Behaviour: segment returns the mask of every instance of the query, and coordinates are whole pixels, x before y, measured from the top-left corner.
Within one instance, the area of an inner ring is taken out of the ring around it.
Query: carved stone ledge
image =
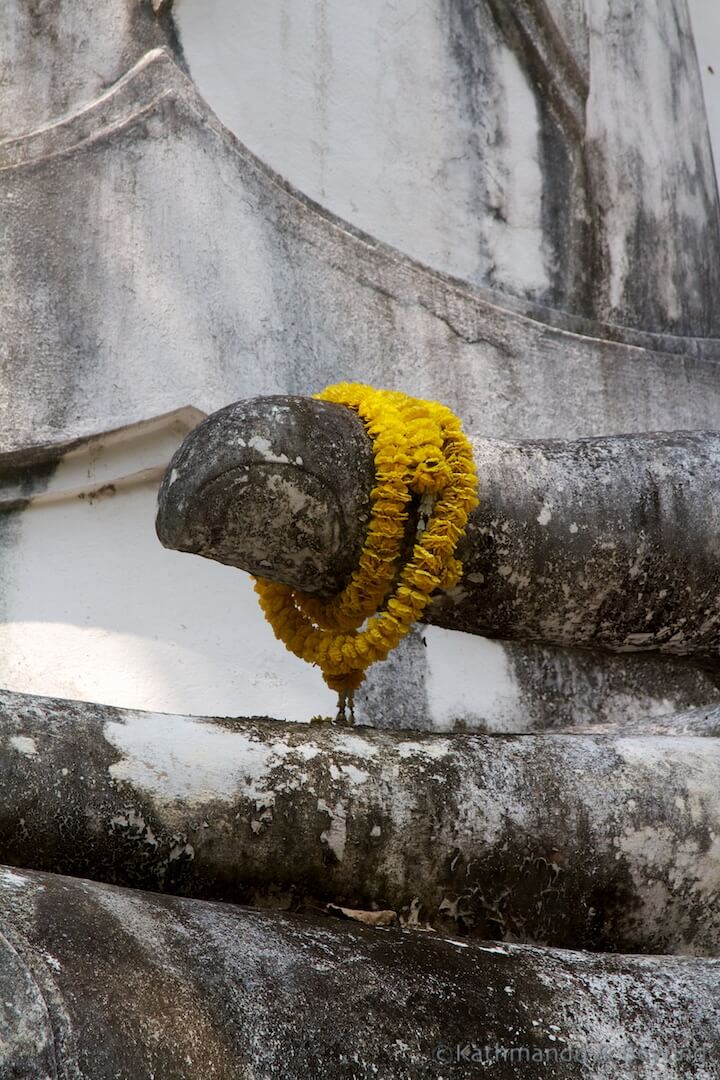
[[[444,736],[283,723],[267,719],[214,719],[138,712],[6,693],[0,694],[0,861],[155,890],[276,907],[313,908],[329,902],[349,907],[392,909],[405,924],[418,920],[455,933],[584,948],[653,953],[720,953],[718,837],[720,833],[720,738],[674,735],[668,721],[662,737],[584,735]],[[678,718],[678,730],[694,729],[687,715]]]

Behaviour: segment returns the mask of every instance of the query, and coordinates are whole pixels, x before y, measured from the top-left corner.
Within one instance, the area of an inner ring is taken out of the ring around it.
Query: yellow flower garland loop
[[[465,531],[469,513],[478,505],[477,480],[472,450],[457,417],[444,405],[354,383],[339,383],[313,396],[321,400],[342,404],[358,411],[374,444],[375,484],[371,494],[371,514],[364,547],[352,579],[342,592],[328,599],[319,599],[282,584],[256,578],[255,587],[263,611],[275,633],[292,653],[321,668],[326,684],[340,693],[340,708],[362,682],[368,666],[385,658],[422,614],[435,590],[452,588],[459,580],[462,568],[454,553]],[[412,501],[431,510],[426,525],[422,514],[418,524],[418,536],[408,561],[401,565]]]

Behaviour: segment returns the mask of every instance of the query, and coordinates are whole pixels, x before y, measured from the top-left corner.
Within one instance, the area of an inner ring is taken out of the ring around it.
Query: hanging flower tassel
[[[371,494],[371,512],[365,543],[357,567],[344,591],[326,600],[278,583],[256,578],[255,587],[263,611],[278,638],[297,656],[321,668],[326,684],[339,694],[339,718],[345,719],[346,705],[353,716],[353,695],[371,664],[385,659],[423,613],[435,589],[450,589],[459,581],[463,567],[454,554],[465,531],[469,514],[478,505],[476,472],[471,447],[454,412],[441,404],[355,383],[339,383],[313,396],[318,399],[348,406],[360,415],[372,440],[376,482]],[[420,497],[423,509],[422,528],[408,560],[401,565],[411,501]]]

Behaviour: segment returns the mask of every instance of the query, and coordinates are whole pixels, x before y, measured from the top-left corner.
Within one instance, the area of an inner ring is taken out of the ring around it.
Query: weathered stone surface
[[[569,646],[593,646],[626,652],[654,650],[716,662],[720,649],[720,507],[717,494],[720,471],[720,435],[712,432],[680,432],[565,441],[513,442],[477,438],[473,441],[482,503],[471,517],[462,547],[464,577],[454,590],[436,598],[426,616],[430,623],[489,636]],[[368,515],[354,515],[374,483],[365,451],[353,479],[366,485],[362,493],[347,487],[347,463],[362,436],[353,411],[336,405],[331,437],[323,435],[330,412],[309,401],[278,398],[229,406],[190,433],[171,463],[159,497],[158,532],[164,544],[257,571],[257,532],[262,534],[263,575],[305,589],[307,579],[284,553],[287,542],[296,551],[287,527],[296,506],[302,508],[301,554],[313,549],[313,591],[332,594],[362,543]],[[345,549],[328,536],[326,515],[314,507],[319,479],[330,498],[340,489],[346,502]],[[287,464],[269,465],[276,482],[268,481],[268,461],[302,462],[312,446],[313,463],[292,468],[293,482],[279,489]],[[265,459],[249,458],[245,446],[258,438],[269,431],[271,449]],[[251,478],[256,471],[262,479],[239,490],[235,482],[238,470]],[[288,411],[273,430],[273,412],[284,399]],[[287,413],[296,413],[299,422],[291,426]],[[343,413],[348,433],[343,440]]]
[[[180,0],[175,17],[186,63],[203,96],[238,137],[307,195],[374,236],[436,268],[467,281],[615,323],[690,333],[717,333],[718,250],[717,199],[697,64],[684,0],[452,0],[366,0],[360,7],[332,5],[319,9],[315,0],[265,0],[260,11],[232,0]],[[705,0],[705,27],[713,4]]]
[[[551,735],[442,737],[252,719],[209,719],[123,711],[101,706],[2,693],[0,712],[2,787],[0,794],[0,860],[14,864],[200,897],[295,908],[331,902],[348,907],[394,909],[406,924],[418,921],[464,934],[615,951],[710,953],[720,952],[720,914],[715,903],[720,883],[720,796],[717,783],[720,739],[685,736],[646,737]]]
[[[487,1053],[492,1075],[503,1079],[549,1075],[562,1080],[657,1080],[712,1080],[720,1075],[720,961],[667,957],[603,956],[516,945],[478,944],[411,931],[383,930],[141,893],[74,879],[1,867],[0,876],[0,1044],[0,1073],[9,1080],[116,1080],[117,1076],[163,1080],[304,1080],[308,1077],[414,1080],[431,1076],[446,1080],[468,1065],[462,1054]]]
[[[716,378],[717,340],[619,329],[456,283],[360,234],[287,187],[222,127],[167,51],[149,53],[98,100],[51,125],[3,143],[0,155],[0,198],[10,207],[2,239],[0,323],[4,347],[0,359],[0,451],[4,454],[45,443],[59,444],[186,406],[212,411],[239,397],[265,393],[310,392],[342,377],[412,389],[421,396],[438,397],[460,412],[468,430],[499,437],[548,437],[673,427],[714,426],[720,413],[720,387]]]
[[[715,737],[720,737],[720,706],[708,706],[684,710],[679,712],[655,716],[639,716],[619,722],[617,720],[590,724],[579,724],[564,728],[559,725],[553,729],[553,734],[590,734],[597,735],[610,734],[620,736],[664,736],[685,735]]]
[[[718,345],[694,322],[687,336],[644,333],[578,317],[487,289],[470,287],[433,272],[351,228],[279,180],[219,123],[182,70],[167,17],[153,22],[150,2],[119,6],[107,0],[78,0],[74,4],[10,5],[5,71],[17,71],[33,56],[34,92],[10,111],[26,134],[8,132],[0,153],[0,202],[5,208],[0,257],[0,471],[35,462],[31,486],[53,468],[64,451],[86,438],[191,405],[208,412],[252,394],[310,393],[342,377],[392,386],[444,400],[459,412],[469,430],[495,437],[553,437],[719,425]],[[559,652],[547,659],[547,676],[538,687],[537,652],[516,649],[494,655],[493,676],[510,703],[498,722],[513,726],[522,720],[525,697],[542,724],[554,718],[558,699],[568,702],[580,686],[581,716],[603,708],[609,686],[615,712],[698,703],[712,696],[713,687],[650,671],[645,694],[637,678],[627,693],[611,668]],[[419,639],[391,667],[377,668],[368,684],[368,714],[389,699],[434,724],[429,654]],[[7,575],[23,554],[29,526],[18,511],[2,527],[0,613],[12,619],[12,596],[21,585]],[[30,633],[5,664],[4,684],[32,650]],[[120,700],[107,684],[93,694],[79,675],[77,696]],[[172,685],[174,670],[154,654],[157,686]],[[568,42],[577,12],[553,8]],[[685,63],[681,11],[673,51]],[[699,132],[684,113],[681,123],[691,144]],[[127,629],[121,619],[107,630],[118,637]],[[275,712],[277,692],[271,687],[266,711]],[[704,178],[693,195],[706,206]],[[652,107],[663,111],[668,103],[663,92]],[[243,640],[238,636],[238,668],[243,666]],[[228,671],[214,652],[213,671]],[[457,10],[456,25],[475,15]],[[687,111],[702,127],[702,109]],[[465,720],[482,725],[481,709]],[[99,592],[102,578],[82,585]],[[169,52],[146,52],[163,41]],[[476,79],[464,89],[480,92]]]
[[[311,592],[323,586],[337,592],[351,576],[360,556],[370,510],[370,493],[374,479],[372,450],[361,419],[327,403],[304,398],[270,397],[228,406],[194,431],[196,435],[175,454],[165,476],[159,498],[166,511],[157,518],[158,537],[166,547],[194,552],[262,576],[270,572],[301,582],[303,590]],[[327,582],[328,552],[333,552],[332,583]],[[303,453],[286,454],[299,446]],[[332,462],[332,476],[328,476],[328,462]]]
[[[0,123],[0,140],[12,139],[50,125],[96,101],[151,49],[164,46],[175,49],[177,45],[174,25],[164,12],[153,11],[152,0],[130,0],[120,3],[109,0],[53,0],[52,4],[37,0],[11,0],[3,5],[2,64],[0,87],[4,108]]]
[[[613,40],[614,14],[597,4],[589,20],[559,0],[569,54],[542,4],[508,14],[496,3],[454,9],[453,28],[472,92],[478,57],[462,50],[465,29],[484,29],[491,11],[505,39],[492,41],[511,84],[519,63],[548,97],[542,149],[558,163],[537,206],[551,219],[572,194],[566,226],[543,248],[553,279],[504,302],[436,276],[319,211],[233,143],[168,56],[145,50],[173,39],[164,0],[96,4],[14,5],[4,71],[30,65],[39,77],[31,93],[16,85],[16,123],[29,134],[4,140],[0,149],[0,197],[6,210],[0,264],[0,404],[2,468],[29,464],[49,478],[62,453],[92,434],[186,405],[213,408],[242,393],[312,389],[343,376],[401,385],[456,403],[473,429],[507,436],[612,431],[718,418],[715,342],[717,265],[716,197],[690,77],[692,59],[682,5],[620,12],[637,40],[653,29],[672,76],[656,99],[677,134],[661,146],[632,124],[600,130],[591,73],[599,42]],[[281,728],[271,723],[152,717],[6,697],[0,727],[4,767],[0,822],[10,855],[80,872],[91,865],[108,878],[266,904],[393,903],[408,925],[424,915],[463,931],[627,948],[717,951],[717,739],[431,739]],[[422,943],[391,933],[360,937],[278,916],[252,914],[0,870],[0,1072],[21,1076],[162,1076],[423,1075],[429,1068],[420,1040],[449,1006],[453,1042],[465,1017],[499,1037],[595,1040],[592,1064],[553,1067],[555,1075],[617,1076],[631,1050],[636,1075],[714,1075],[718,1058],[717,967],[712,962],[594,958],[463,942]],[[634,45],[596,65],[595,87],[639,70]],[[297,529],[292,566],[313,579],[317,564]],[[586,121],[583,151],[563,158],[565,125]],[[642,186],[650,165],[666,186],[636,206],[630,192]],[[233,523],[219,484],[208,523],[217,530]],[[613,172],[603,155],[624,138],[630,152]],[[497,200],[497,220],[513,229],[528,223]],[[19,470],[10,476],[22,506],[33,484]],[[635,325],[638,333],[582,320],[588,315]],[[534,305],[537,300],[568,306],[579,319]],[[489,284],[507,285],[502,266],[494,266]],[[358,1046],[358,1010],[368,1024]],[[499,155],[512,141],[496,132]],[[338,545],[332,518],[324,538]],[[367,501],[359,484],[357,521]],[[646,349],[647,371],[634,371]]]
[[[692,431],[538,443],[473,441],[484,501],[469,525],[464,576],[457,593],[437,602],[430,617],[448,627],[561,645],[589,645],[624,652],[657,650],[665,654],[700,657],[715,665],[720,655],[720,501],[717,496],[720,473],[720,437],[717,433]]]
[[[609,724],[622,728],[643,716],[655,717],[717,703],[718,691],[715,676],[690,658],[678,658],[659,653],[613,653],[596,649],[570,649],[483,638],[426,624],[420,622],[384,663],[372,666],[356,695],[356,718],[360,723],[383,728],[430,730],[441,732],[475,731],[501,734]]]

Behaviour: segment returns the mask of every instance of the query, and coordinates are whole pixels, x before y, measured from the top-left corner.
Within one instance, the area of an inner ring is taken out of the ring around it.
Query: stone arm
[[[461,549],[465,574],[456,589],[436,595],[424,619],[432,624],[487,636],[566,646],[598,647],[617,652],[658,651],[714,664],[720,645],[720,433],[692,431],[545,441],[510,441],[477,437],[472,440],[479,479],[480,506],[471,517]],[[238,402],[214,414],[190,434],[171,462],[160,492],[157,531],[164,546],[198,554],[322,595],[331,595],[345,584],[358,560],[368,520],[373,474],[371,443],[359,418],[348,408],[297,397],[277,397]]]

